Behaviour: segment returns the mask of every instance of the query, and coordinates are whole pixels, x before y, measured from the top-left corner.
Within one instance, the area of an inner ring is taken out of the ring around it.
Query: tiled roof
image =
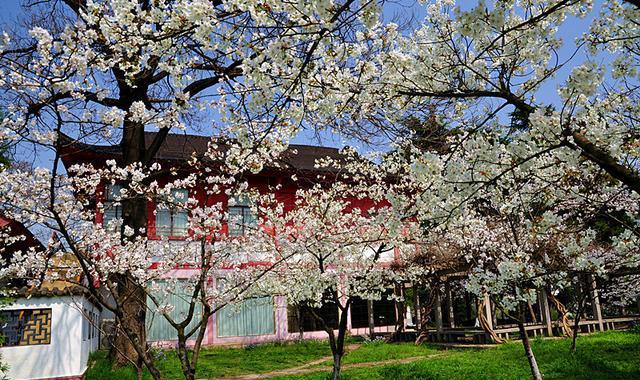
[[[16,252],[25,252],[32,248],[43,252],[45,248],[39,240],[22,224],[14,220],[0,214],[0,230],[10,236],[23,237],[23,239],[7,245],[0,245],[0,255],[5,262],[8,262]],[[19,278],[3,278],[0,282],[0,286],[5,288],[9,286],[21,286],[26,284],[26,280]]]
[[[198,155],[206,152],[210,137],[185,134],[168,134],[155,156],[155,160],[185,161],[194,153]],[[336,148],[306,145],[291,144],[281,157],[279,163],[284,167],[288,167],[297,170],[313,171],[318,170],[314,167],[316,159],[328,157],[335,158],[341,158],[340,151]],[[62,159],[66,162],[74,161],[70,156],[81,152],[90,153],[102,156],[118,157],[121,153],[119,145],[91,145],[76,141],[67,136],[63,136],[62,142],[65,152]],[[157,134],[156,132],[145,132],[145,143],[148,148]],[[219,140],[217,142],[221,149],[225,149],[225,144]]]

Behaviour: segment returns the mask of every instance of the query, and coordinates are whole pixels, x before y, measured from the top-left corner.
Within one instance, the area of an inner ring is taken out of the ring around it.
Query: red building
[[[326,333],[316,324],[313,318],[287,305],[284,296],[275,296],[250,299],[233,308],[223,308],[210,319],[204,344],[251,343],[299,338],[299,328],[303,329],[305,337],[326,337]],[[335,174],[329,169],[319,169],[315,167],[315,160],[326,157],[340,159],[339,149],[305,145],[291,145],[278,161],[256,174],[247,173],[243,175],[250,187],[262,192],[273,191],[277,186],[276,199],[284,205],[285,211],[294,207],[295,193],[299,188],[316,184],[320,177],[329,182]],[[201,155],[206,151],[211,138],[200,136],[179,134],[169,134],[155,156],[155,160],[165,168],[170,167],[173,173],[157,179],[160,186],[187,174],[192,170],[186,163],[192,155]],[[147,233],[149,239],[169,238],[178,244],[190,233],[187,229],[188,211],[184,208],[158,208],[154,201],[149,201],[147,209]],[[203,205],[221,204],[240,222],[231,226],[224,224],[222,232],[230,236],[242,236],[245,228],[257,221],[248,204],[239,199],[231,204],[224,193],[208,195],[204,188],[195,189],[173,189],[176,200],[196,199]],[[67,168],[76,164],[90,163],[95,166],[120,158],[120,147],[114,146],[88,145],[65,137],[62,142],[61,158]],[[118,185],[102,185],[93,200],[94,204],[101,201],[104,206],[104,214],[98,214],[96,221],[105,225],[121,216],[122,209],[114,199],[114,194],[120,193]],[[393,302],[384,300],[374,303],[375,324],[379,330],[391,331],[395,325],[397,318]],[[351,312],[349,325],[352,334],[369,334],[369,327],[366,301],[354,303]],[[155,320],[150,316],[147,320],[149,341],[168,342],[174,340],[172,329],[162,317]],[[326,305],[320,311],[337,326],[338,312],[336,305]],[[355,207],[367,208],[373,206],[371,201],[352,199],[351,204]],[[145,140],[148,147],[155,137],[155,133],[145,133]],[[173,313],[181,313],[180,301],[176,298]],[[220,149],[225,149],[224,143],[219,143]],[[180,277],[179,270],[174,276]]]

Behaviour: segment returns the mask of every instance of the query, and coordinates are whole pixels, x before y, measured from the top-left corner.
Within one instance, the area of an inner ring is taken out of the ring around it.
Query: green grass
[[[361,347],[353,351],[346,354],[343,359],[342,363],[346,364],[381,361],[431,355],[441,352],[438,348],[428,345],[417,346],[412,343],[407,343],[389,344],[382,341],[374,341],[363,343]],[[328,361],[314,367],[328,366],[332,365],[332,361]]]
[[[599,334],[579,337],[577,354],[573,355],[569,353],[570,341],[566,339],[560,340],[536,340],[532,342],[534,352],[545,380],[556,379],[570,380],[585,379],[593,380],[606,379],[640,379],[640,334],[626,332],[607,332]],[[343,373],[343,379],[348,380],[364,379],[368,380],[385,379],[408,379],[438,380],[475,379],[510,380],[530,378],[529,367],[521,343],[518,341],[483,350],[467,349],[456,349],[448,350],[445,355],[412,363],[362,368],[345,369]],[[326,379],[328,372],[322,372],[303,376],[283,377],[278,379],[294,379],[315,380]]]
[[[211,378],[238,375],[248,373],[259,373],[279,369],[292,367],[330,355],[330,350],[327,342],[319,341],[306,341],[299,343],[271,343],[239,348],[225,348],[221,347],[203,349],[200,355],[197,372],[197,378]],[[86,376],[86,380],[109,380],[114,379],[123,380],[136,379],[135,371],[131,366],[112,371],[106,352],[101,351],[92,355]],[[158,350],[155,355],[160,359],[155,362],[166,380],[183,379],[179,360],[173,351],[166,351]],[[152,379],[149,375],[145,373],[144,379]]]
[[[443,349],[427,345],[417,347],[412,344],[388,344],[380,342],[365,343],[359,348],[347,354],[343,360],[344,365],[440,354],[435,357],[405,364],[345,369],[343,375],[344,380],[366,379],[423,379],[428,380],[485,379],[508,380],[529,378],[529,368],[520,342],[516,341],[487,349]],[[566,339],[544,340],[533,340],[532,345],[545,380],[554,379],[640,379],[640,334],[629,332],[607,332],[578,338],[578,352],[574,355],[569,353],[570,341]],[[198,378],[212,378],[250,373],[262,373],[277,369],[294,367],[330,355],[327,341],[308,341],[294,344],[268,344],[244,348],[214,348],[204,350],[199,363]],[[86,380],[116,379],[121,380],[135,379],[135,373],[131,367],[113,371],[104,353],[94,354]],[[182,379],[179,362],[172,353],[165,351],[158,364],[166,379]],[[307,375],[279,379],[290,379],[320,380],[327,378],[328,372],[319,372]]]

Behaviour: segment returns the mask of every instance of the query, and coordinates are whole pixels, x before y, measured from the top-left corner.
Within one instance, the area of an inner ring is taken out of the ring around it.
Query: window
[[[186,235],[188,227],[188,211],[185,206],[188,200],[188,191],[185,189],[173,189],[171,192],[171,199],[160,200],[160,201],[156,210],[156,234],[159,236],[178,237]]]
[[[264,297],[252,298],[243,301],[237,304],[229,304],[220,309],[216,314],[218,331],[218,337],[225,337],[265,335],[275,334],[274,305],[272,297],[268,296]]]
[[[114,184],[107,184],[105,191],[105,201],[103,205],[104,210],[103,219],[103,227],[109,231],[112,232],[119,230],[122,220],[122,207],[120,200],[122,185]]]
[[[83,308],[83,341],[92,340],[96,338],[98,334],[98,329],[97,325],[99,321],[98,314],[86,308]]]
[[[249,199],[245,197],[236,197],[234,206],[228,206],[229,221],[228,225],[229,229],[229,236],[243,236],[252,227],[256,225],[257,221],[255,216],[252,212]]]
[[[94,339],[98,337],[99,335],[99,330],[98,325],[100,321],[100,318],[98,314],[94,312],[92,313],[94,322],[92,325],[92,339]]]
[[[45,309],[33,309],[5,310],[0,312],[0,318],[2,322],[0,325],[0,332],[4,337],[4,341],[1,346],[21,346],[47,344],[51,344],[51,327],[52,309],[49,308]]]
[[[393,294],[392,291],[385,292],[380,300],[374,300],[373,304],[374,324],[376,327],[381,326],[395,325],[397,323],[396,312],[396,305],[394,301],[389,299],[389,295]],[[364,328],[369,326],[367,300],[365,299],[357,298],[352,302],[351,313],[351,322],[353,328]]]
[[[176,322],[182,322],[188,315],[191,302],[192,289],[185,286],[178,280],[177,282],[165,281],[157,281],[157,290],[149,290],[151,293],[161,305],[168,304],[174,308],[168,313]],[[149,296],[147,300],[147,306],[149,311],[146,315],[147,339],[150,341],[158,341],[177,340],[177,332],[164,316],[157,311],[157,308]],[[189,332],[198,326],[202,317],[202,305],[196,300],[196,302],[192,319],[184,331]]]
[[[303,331],[320,331],[324,330],[322,325],[308,309],[297,305],[287,305],[288,327],[288,331],[292,333],[298,333],[301,327]],[[338,306],[332,302],[326,302],[319,308],[314,308],[314,312],[330,327],[334,328],[338,328],[339,320]]]

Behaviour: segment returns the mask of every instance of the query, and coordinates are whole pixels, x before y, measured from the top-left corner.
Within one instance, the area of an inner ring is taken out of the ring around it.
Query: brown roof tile
[[[158,150],[155,159],[159,160],[182,161],[187,159],[194,153],[198,155],[206,152],[210,137],[185,134],[168,134],[165,140]],[[315,164],[316,159],[327,157],[340,158],[341,154],[337,148],[295,144],[291,144],[278,161],[284,167],[289,167],[295,170],[316,171]],[[73,163],[73,156],[78,153],[89,153],[104,156],[118,157],[121,153],[118,145],[90,145],[74,140],[67,136],[62,136],[62,144],[66,148],[62,158],[67,163]],[[150,146],[157,133],[153,132],[145,132],[145,139],[146,147]],[[224,143],[219,143],[222,149],[224,149]]]

